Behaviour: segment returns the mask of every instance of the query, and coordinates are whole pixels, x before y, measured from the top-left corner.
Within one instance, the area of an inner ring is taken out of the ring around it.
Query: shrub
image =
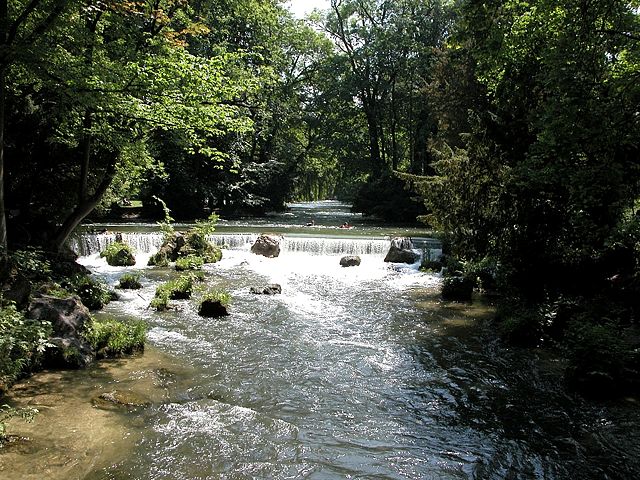
[[[47,341],[51,333],[52,328],[50,323],[26,319],[22,313],[17,310],[14,304],[10,304],[0,309],[0,395],[10,385],[24,374],[33,370],[39,363],[48,344]]]
[[[442,289],[442,297],[444,300],[463,301],[471,301],[474,285],[473,280],[463,276],[449,276],[444,278]]]
[[[584,315],[573,323],[568,334],[569,358],[569,365],[566,373],[569,384],[573,387],[590,396],[605,397],[614,395],[624,388],[626,382],[634,382],[634,378],[626,378],[625,367],[630,363],[631,354],[620,333],[622,329],[619,325],[609,322],[605,324],[592,324],[593,320]]]
[[[136,290],[142,288],[142,284],[140,282],[140,274],[134,273],[125,273],[120,279],[117,288],[124,289]]]
[[[195,255],[188,255],[188,256],[176,259],[175,270],[178,271],[195,270],[199,270],[203,267],[204,262],[203,258]]]
[[[106,247],[100,254],[101,257],[106,258],[107,263],[112,266],[132,266],[136,264],[134,254],[132,247],[122,242],[113,242]]]
[[[94,318],[84,335],[87,340],[95,350],[98,358],[111,357],[119,356],[125,354],[130,354],[136,351],[143,350],[146,337],[147,325],[144,321],[126,322],[119,321],[112,319],[100,320]]]
[[[26,250],[20,250],[11,252],[9,259],[10,263],[20,272],[28,278],[32,280],[46,280],[50,279],[52,272],[50,261],[46,259],[43,252],[37,249],[28,249]]]
[[[70,281],[62,286],[78,295],[85,306],[91,310],[97,310],[101,309],[112,300],[117,299],[117,294],[104,283],[99,281],[95,281],[84,275],[77,275],[68,280]]]
[[[0,445],[6,438],[6,422],[12,418],[19,417],[27,422],[31,422],[39,411],[34,408],[15,408],[5,404],[5,405],[0,406]]]
[[[174,280],[164,283],[157,287],[154,299],[151,302],[150,307],[154,308],[160,312],[169,308],[169,301],[172,300],[189,299],[192,294],[195,276],[190,274],[185,274]]]

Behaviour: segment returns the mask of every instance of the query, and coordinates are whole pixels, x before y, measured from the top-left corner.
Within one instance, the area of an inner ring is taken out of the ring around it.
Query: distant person
[[[352,228],[348,222],[343,223],[340,227],[340,228],[347,229]]]

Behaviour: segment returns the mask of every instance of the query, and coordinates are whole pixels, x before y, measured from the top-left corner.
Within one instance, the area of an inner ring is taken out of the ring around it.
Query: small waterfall
[[[385,255],[392,243],[400,248],[415,249],[430,249],[433,256],[433,249],[442,248],[437,240],[422,238],[418,239],[404,238],[333,238],[290,236],[283,236],[281,242],[281,249],[283,253],[290,252],[308,253],[315,255]],[[85,233],[79,235],[70,242],[70,247],[80,256],[89,256],[99,253],[116,240],[116,233]],[[154,253],[162,245],[163,237],[161,233],[140,232],[136,233],[121,233],[123,242],[133,247],[137,253],[144,254]],[[235,234],[212,234],[207,237],[210,242],[219,247],[234,250],[249,249],[257,239],[258,235],[249,233]]]
[[[105,249],[110,244],[116,241],[116,233],[85,233],[77,236],[70,241],[69,245],[72,250],[80,256],[87,256],[99,253]],[[120,233],[123,242],[133,247],[136,252],[141,253],[151,253],[155,251],[162,245],[163,239],[163,234],[159,233]]]
[[[362,239],[340,238],[317,238],[295,237],[284,237],[281,243],[281,248],[283,252],[303,252],[318,255],[362,255],[366,254],[383,255],[389,250],[389,239]]]
[[[213,234],[206,237],[210,242],[219,247],[234,250],[247,248],[254,244],[258,236],[257,234]]]

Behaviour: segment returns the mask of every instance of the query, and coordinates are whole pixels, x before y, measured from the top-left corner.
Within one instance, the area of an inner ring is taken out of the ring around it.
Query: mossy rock
[[[200,316],[210,318],[217,318],[227,316],[229,315],[227,308],[220,300],[204,300],[200,305],[198,313]]]
[[[100,253],[100,256],[106,259],[107,263],[111,266],[132,266],[136,264],[136,261],[134,256],[132,247],[124,243],[118,242],[114,242],[107,246],[105,250]]]
[[[119,280],[119,285],[118,283],[117,288],[121,289],[136,290],[142,289],[142,285],[140,281],[140,274],[135,274],[127,273],[122,276]]]

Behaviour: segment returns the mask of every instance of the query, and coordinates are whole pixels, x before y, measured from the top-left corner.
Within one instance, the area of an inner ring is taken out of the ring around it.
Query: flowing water
[[[418,272],[417,266],[388,265],[382,261],[391,241],[382,234],[389,232],[362,225],[344,235],[328,227],[314,232],[287,230],[287,224],[278,222],[257,226],[251,233],[248,223],[234,234],[231,228],[210,238],[225,248],[222,262],[206,267],[207,285],[225,288],[232,294],[231,316],[218,320],[199,318],[195,301],[176,301],[177,310],[160,314],[147,309],[157,284],[176,274],[168,269],[146,269],[146,259],[158,246],[162,238],[154,232],[125,233],[124,238],[139,248],[138,265],[128,268],[109,267],[98,256],[99,249],[115,238],[111,233],[83,235],[75,245],[94,273],[113,285],[124,271],[141,271],[145,288],[136,292],[123,292],[121,301],[110,303],[105,314],[122,318],[144,318],[150,323],[149,347],[143,356],[102,363],[84,372],[47,372],[17,386],[11,399],[15,404],[36,406],[42,411],[32,425],[11,422],[11,433],[30,437],[0,453],[0,479],[245,479],[280,478],[340,479],[539,479],[638,478],[640,471],[639,407],[630,399],[615,404],[591,404],[566,393],[558,382],[562,368],[559,359],[540,357],[533,352],[510,351],[495,341],[485,322],[492,310],[477,302],[475,305],[443,304],[437,294],[439,277]],[[249,250],[259,226],[273,230],[277,223],[285,232],[281,256],[273,260],[252,255]],[[300,205],[289,225],[297,225],[309,218],[331,218],[325,223],[340,224],[341,212],[356,225],[358,219],[334,203]],[[128,411],[94,407],[97,394],[119,390],[146,400]],[[280,283],[284,294],[268,297],[249,294],[250,286]],[[338,266],[341,255],[360,254],[363,264],[352,269]],[[420,239],[420,231],[410,231],[419,250],[437,249],[437,242]]]

